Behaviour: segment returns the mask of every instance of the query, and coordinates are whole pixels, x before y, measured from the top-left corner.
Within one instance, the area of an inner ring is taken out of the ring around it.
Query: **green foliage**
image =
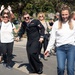
[[[49,12],[54,13],[58,11],[59,11],[60,8],[63,3],[67,4],[72,8],[70,9],[75,10],[75,0],[18,0],[14,1],[16,0],[11,0],[11,3],[10,0],[0,0],[0,7],[3,3],[4,4],[6,8],[9,4],[12,8],[12,10],[16,15],[17,17],[19,15],[19,11],[24,12],[24,11],[28,11],[32,16],[33,13],[37,13],[41,11],[44,12]],[[21,3],[21,5],[18,4]]]

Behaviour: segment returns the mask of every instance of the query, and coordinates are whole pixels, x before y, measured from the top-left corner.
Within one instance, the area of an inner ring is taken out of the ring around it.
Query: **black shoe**
[[[29,71],[30,75],[32,73],[37,73],[34,71]]]
[[[41,67],[37,73],[38,74],[42,74],[43,72],[42,68]]]
[[[44,72],[41,70],[36,73],[41,74]]]
[[[6,63],[3,63],[3,65],[6,69]]]
[[[11,66],[7,64],[6,67],[7,69],[11,70],[13,68]]]

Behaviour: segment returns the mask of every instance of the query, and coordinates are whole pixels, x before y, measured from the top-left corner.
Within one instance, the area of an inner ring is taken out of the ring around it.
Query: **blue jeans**
[[[64,75],[65,66],[66,60],[67,58],[67,74],[70,75],[74,75],[74,64],[75,50],[75,46],[70,44],[67,44],[57,47],[56,48],[57,62],[57,71],[58,75]]]

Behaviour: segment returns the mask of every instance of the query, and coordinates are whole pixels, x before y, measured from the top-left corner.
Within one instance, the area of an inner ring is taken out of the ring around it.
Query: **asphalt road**
[[[28,41],[24,38],[19,42],[14,42],[13,56],[12,61],[13,59],[13,65],[12,63],[13,68],[10,70],[2,66],[4,65],[0,64],[0,75],[39,75],[37,74],[29,74],[28,68],[29,69],[30,68],[29,65],[26,51],[26,41]],[[41,61],[42,61],[44,66],[43,69],[43,74],[40,75],[57,75],[57,69],[56,56],[53,56],[53,55],[47,58],[49,59],[46,61],[44,60],[42,56],[43,54],[43,49],[42,51],[41,54],[42,52],[41,57]],[[68,75],[66,73],[65,71],[65,75]]]

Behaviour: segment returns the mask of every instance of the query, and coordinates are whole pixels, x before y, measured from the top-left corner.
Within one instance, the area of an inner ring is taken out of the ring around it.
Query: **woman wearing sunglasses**
[[[50,50],[53,46],[55,43],[56,49],[55,47],[56,51],[57,63],[57,75],[64,75],[65,69],[65,63],[67,63],[67,75],[74,75],[74,64],[75,60],[74,62],[75,56],[75,21],[74,23],[71,19],[71,12],[70,7],[69,7],[66,5],[62,5],[60,11],[60,16],[58,21],[54,22],[54,24],[52,30],[51,36],[46,50],[45,53],[46,56]]]
[[[45,13],[41,12],[39,12],[37,16],[38,18],[38,19],[44,27],[45,31],[44,32],[44,40],[40,45],[40,52],[39,53],[41,54],[42,45],[44,49],[44,53],[48,44],[50,34],[50,30],[53,28],[49,25],[49,23],[45,18]],[[47,58],[44,54],[44,60],[47,60]],[[39,55],[39,59],[41,56],[42,55]]]
[[[10,21],[13,22],[15,18],[15,16],[13,12],[12,13],[12,9],[10,5],[9,4],[6,10],[4,5],[1,6],[0,15],[4,9],[5,14],[6,13],[10,12],[11,17],[10,15]]]
[[[11,69],[11,65],[12,59],[11,59],[13,47],[14,41],[14,39],[13,30],[16,34],[19,30],[20,29],[16,29],[14,24],[12,22],[11,24],[10,18],[11,20],[11,15],[9,11],[8,9],[4,9],[1,13],[2,18],[0,19],[2,20],[1,25],[1,43],[2,47],[3,61],[4,59],[3,65],[8,68]],[[8,10],[7,14],[5,11],[5,10]]]

